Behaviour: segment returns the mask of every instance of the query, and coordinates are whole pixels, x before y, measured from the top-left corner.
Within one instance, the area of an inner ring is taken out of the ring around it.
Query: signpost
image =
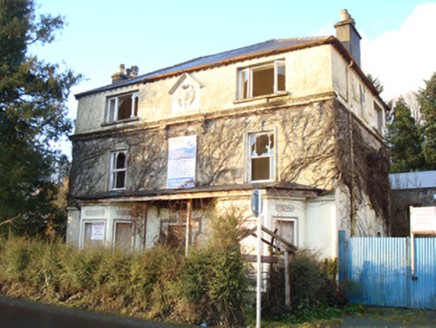
[[[251,205],[252,211],[254,216],[258,218],[257,223],[257,283],[256,306],[257,304],[256,311],[256,327],[259,328],[261,327],[261,287],[262,287],[261,283],[262,263],[261,265],[262,247],[261,235],[262,231],[262,210],[263,202],[261,192],[262,191],[258,189],[254,189],[251,198]]]

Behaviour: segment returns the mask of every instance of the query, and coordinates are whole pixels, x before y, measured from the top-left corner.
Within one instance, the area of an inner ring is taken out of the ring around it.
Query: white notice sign
[[[104,240],[104,223],[93,223],[92,226],[92,231],[91,240]]]
[[[411,227],[412,233],[432,232],[436,233],[436,207],[410,207]]]
[[[174,138],[170,138],[168,146],[169,150],[168,163],[167,188],[193,187],[195,179],[196,157],[196,135],[189,136]]]

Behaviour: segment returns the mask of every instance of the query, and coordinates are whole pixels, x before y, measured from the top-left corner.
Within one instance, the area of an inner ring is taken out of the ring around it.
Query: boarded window
[[[294,245],[296,244],[295,237],[295,222],[290,220],[277,220],[276,223],[277,234],[284,239]],[[277,244],[276,244],[280,251],[286,250],[285,249],[285,244],[277,240]]]
[[[84,225],[84,245],[87,246],[93,246],[102,245],[104,241],[105,227],[105,223],[103,222],[86,222]]]
[[[127,249],[132,247],[133,230],[133,226],[131,222],[118,222],[116,223],[115,232],[115,243],[116,247],[121,247],[119,248]]]

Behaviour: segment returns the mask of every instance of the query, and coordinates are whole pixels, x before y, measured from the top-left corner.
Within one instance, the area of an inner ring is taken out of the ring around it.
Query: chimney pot
[[[138,76],[139,70],[138,66],[132,66],[132,74],[131,72],[132,77],[134,77]]]
[[[340,13],[341,21],[345,21],[350,20],[352,19],[347,10],[348,9],[342,9]]]

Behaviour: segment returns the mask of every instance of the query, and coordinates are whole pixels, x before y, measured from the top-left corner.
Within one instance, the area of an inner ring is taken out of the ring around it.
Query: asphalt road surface
[[[140,320],[136,320],[125,318],[121,318],[114,315],[106,315],[95,313],[43,305],[19,300],[13,300],[0,297],[0,328],[73,328],[77,327],[84,328],[125,328],[137,328],[141,327],[152,328],[157,328],[170,327],[179,328],[188,326],[181,325],[157,323]]]

